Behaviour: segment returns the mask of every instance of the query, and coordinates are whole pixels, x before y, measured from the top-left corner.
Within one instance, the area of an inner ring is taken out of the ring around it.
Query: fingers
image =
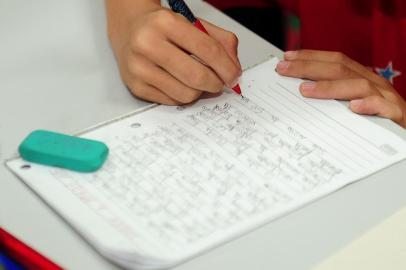
[[[353,61],[344,54],[340,52],[323,51],[313,50],[299,50],[297,51],[287,51],[284,55],[286,60],[309,60],[314,61],[331,62],[335,62],[343,64],[347,64]]]
[[[350,108],[353,112],[361,114],[372,115],[377,115],[386,118],[390,119],[404,126],[403,112],[397,105],[379,96],[370,96],[363,99],[353,100],[350,103]]]
[[[196,56],[209,66],[221,79],[226,85],[230,87],[234,86],[238,78],[241,74],[241,69],[232,58],[220,42],[214,38],[200,31],[186,20],[177,15],[176,18],[171,18],[161,19],[160,27],[161,27],[170,41],[180,48]],[[216,32],[209,26],[211,33],[220,35],[219,30]],[[225,32],[224,32],[225,35],[230,35]],[[234,54],[232,51],[230,54]]]
[[[209,68],[172,44],[166,41],[159,41],[161,42],[154,47],[149,46],[143,47],[138,47],[137,50],[139,54],[143,55],[151,61],[164,69],[177,79],[190,87],[195,89],[214,93],[220,91],[223,86],[223,82],[214,71]]]
[[[300,91],[303,96],[311,98],[326,99],[351,100],[350,105],[350,109],[354,112],[359,114],[376,115],[390,119],[402,125],[404,120],[402,111],[398,105],[386,99],[381,95],[380,91],[376,88],[375,84],[365,79],[352,79],[348,80],[329,81],[309,82],[305,82],[300,85]]]
[[[300,50],[298,51],[289,51],[284,54],[285,60],[291,61],[295,61],[299,60],[304,61],[315,61],[332,63],[336,63],[341,65],[355,72],[359,77],[363,77],[377,84],[382,87],[388,86],[388,81],[382,77],[373,72],[361,64],[355,61],[348,57],[344,54],[340,52],[323,51],[311,50]]]
[[[369,69],[341,53],[335,52],[304,50],[298,51],[285,52],[285,61],[280,62],[277,66],[277,71],[282,75],[294,77],[311,79],[317,82],[305,82],[300,85],[300,91],[303,96],[311,98],[328,99],[351,100],[350,107],[352,111],[360,114],[375,115],[390,119],[405,127],[406,127],[406,104],[389,82]]]
[[[128,38],[116,43],[116,55],[119,59],[121,75],[134,94],[144,99],[157,102],[162,102],[166,104],[189,103],[199,98],[202,92],[216,93],[220,92],[225,84],[230,87],[234,86],[242,72],[237,56],[238,41],[234,34],[217,27],[209,23],[204,22],[210,35],[204,34],[183,17],[163,8],[151,12],[131,22],[131,27],[128,32]]]
[[[328,99],[349,100],[363,98],[369,96],[381,96],[380,93],[373,83],[365,79],[351,79],[347,80],[324,81],[312,82],[305,82],[301,84],[299,89],[302,95],[309,98]]]
[[[129,71],[133,74],[133,78],[136,78],[154,87],[176,102],[184,104],[192,102],[199,98],[202,93],[202,91],[197,90],[187,86],[180,81],[175,78],[170,74],[161,68],[155,65],[147,59],[140,55],[135,56],[136,60],[130,62],[131,64]]]
[[[172,99],[158,89],[139,80],[134,80],[127,83],[127,85],[133,94],[139,98],[144,100],[161,104],[170,105],[179,105],[180,103]]]
[[[240,62],[238,58],[238,47],[239,41],[237,37],[234,33],[230,32],[212,24],[211,23],[201,19],[200,20],[208,32],[211,37],[212,37],[221,43],[221,44],[225,49],[227,53],[238,67],[241,71],[242,68]]]
[[[360,76],[359,75],[344,65],[339,63],[329,62],[314,61],[300,60],[294,60],[292,61],[285,61],[279,62],[276,68],[278,73],[285,76],[301,78],[313,80],[336,80],[356,78]]]

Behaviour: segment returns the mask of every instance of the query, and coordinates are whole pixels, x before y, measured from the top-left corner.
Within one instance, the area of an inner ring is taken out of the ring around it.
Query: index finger
[[[197,57],[214,70],[217,74],[228,87],[233,87],[241,73],[241,69],[229,55],[221,44],[215,39],[204,33],[195,27],[185,19],[179,15],[175,17],[181,17],[172,20],[168,23],[162,24],[169,40],[179,47],[183,49]]]
[[[325,51],[311,50],[299,50],[297,51],[290,51],[286,52],[284,56],[286,60],[310,60],[326,62],[332,62],[341,64],[346,66],[363,77],[373,82],[382,87],[387,86],[388,82],[382,77],[376,74],[361,64],[340,52]]]

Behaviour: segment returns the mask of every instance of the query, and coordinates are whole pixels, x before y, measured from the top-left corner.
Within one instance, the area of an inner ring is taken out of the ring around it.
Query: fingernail
[[[284,55],[285,59],[286,59],[288,60],[296,58],[297,54],[297,51],[287,51],[287,53],[286,51]]]
[[[237,78],[237,79],[233,81],[230,85],[226,85],[230,88],[232,88],[238,84],[239,80],[239,78]]]
[[[237,63],[239,68],[241,71],[242,73],[242,67],[241,63],[239,59],[237,59]]]
[[[310,92],[314,91],[316,83],[314,82],[305,82],[300,85],[300,89],[303,94],[312,93]]]
[[[360,107],[364,100],[362,99],[356,99],[358,100],[354,100],[350,101],[350,106],[353,107],[357,108]]]
[[[241,74],[242,67],[240,62],[238,58],[232,60],[234,61],[234,62],[237,66]]]
[[[243,72],[242,67],[241,69],[241,65],[239,71],[239,76],[241,76]]]
[[[280,61],[277,65],[277,67],[276,67],[278,71],[286,71],[288,68],[290,64],[290,62],[286,61]]]

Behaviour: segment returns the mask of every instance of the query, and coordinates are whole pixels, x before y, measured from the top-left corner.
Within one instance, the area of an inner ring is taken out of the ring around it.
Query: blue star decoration
[[[402,74],[400,71],[397,71],[393,69],[393,65],[392,62],[389,62],[386,68],[375,68],[375,71],[381,76],[385,78],[392,84],[393,84],[394,79]]]

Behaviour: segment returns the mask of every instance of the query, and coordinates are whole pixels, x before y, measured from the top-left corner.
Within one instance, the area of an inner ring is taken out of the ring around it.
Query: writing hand
[[[127,23],[123,23],[116,27],[110,27],[115,30],[110,32],[110,37],[119,65],[122,78],[134,95],[148,101],[172,105],[189,103],[197,99],[203,92],[216,93],[220,91],[225,84],[230,87],[234,86],[241,73],[241,67],[237,58],[237,52],[238,40],[233,33],[226,31],[207,22],[202,21],[209,34],[201,32],[182,16],[157,5],[147,11],[136,16],[129,16]]]

